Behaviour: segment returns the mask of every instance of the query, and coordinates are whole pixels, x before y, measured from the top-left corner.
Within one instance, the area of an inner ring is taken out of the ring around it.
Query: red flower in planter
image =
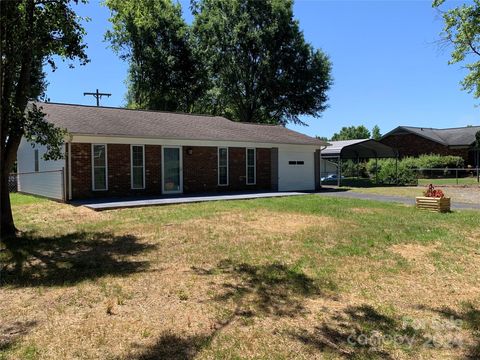
[[[427,197],[441,198],[445,197],[445,195],[442,190],[438,189],[434,189],[436,188],[432,185],[434,184],[430,184],[427,189],[427,190],[424,191],[424,196]]]

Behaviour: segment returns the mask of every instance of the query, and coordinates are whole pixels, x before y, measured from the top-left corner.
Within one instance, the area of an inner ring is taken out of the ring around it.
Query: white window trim
[[[218,186],[229,186],[229,148],[224,146],[217,148],[217,182]],[[226,184],[220,184],[220,149],[226,149],[227,158],[226,169],[227,176],[227,180]]]
[[[249,185],[256,185],[256,148],[246,148],[246,153],[245,151],[246,156],[245,160],[246,164],[246,184]],[[248,150],[253,150],[254,154],[254,162],[253,166],[254,170],[254,181],[252,182],[248,182],[248,170],[249,166],[248,161]]]
[[[176,194],[183,193],[183,150],[182,146],[170,145],[166,146],[162,146],[161,149],[161,184],[162,194]],[[164,164],[165,164],[164,157],[164,150],[168,148],[172,148],[179,149],[179,165],[180,189],[178,190],[170,191],[166,191],[165,188],[165,183],[164,178],[165,180],[164,169],[165,171]]]
[[[92,142],[91,149],[91,162],[92,182],[92,190],[95,191],[108,191],[108,182],[109,184],[108,177],[108,148],[107,144],[93,144]],[[105,177],[106,175],[105,184],[105,189],[96,189],[95,187],[94,168],[95,170],[94,161],[94,146],[104,146],[105,148]]]
[[[134,190],[141,190],[145,189],[146,180],[145,177],[145,146],[143,145],[137,145],[131,144],[130,147],[131,171],[131,189]],[[133,148],[136,147],[140,147],[142,148],[142,152],[143,162],[142,160],[143,166],[143,182],[142,187],[134,187],[133,174],[133,167],[134,169],[133,162]]]

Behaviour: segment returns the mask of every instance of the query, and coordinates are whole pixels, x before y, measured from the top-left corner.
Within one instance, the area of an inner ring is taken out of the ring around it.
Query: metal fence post
[[[62,195],[62,201],[65,202],[66,200],[66,196],[65,179],[65,169],[66,168],[62,167],[61,172],[61,177]]]

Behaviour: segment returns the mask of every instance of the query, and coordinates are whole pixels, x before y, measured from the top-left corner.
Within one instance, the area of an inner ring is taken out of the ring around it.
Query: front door
[[[162,154],[162,162],[163,166],[162,177],[163,178],[162,185],[162,192],[166,194],[181,193],[183,192],[182,160],[182,148],[179,146],[169,146],[167,147],[163,147]]]

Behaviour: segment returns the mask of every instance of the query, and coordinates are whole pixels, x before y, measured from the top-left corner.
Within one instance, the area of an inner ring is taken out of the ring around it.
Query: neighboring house
[[[64,145],[65,158],[57,161],[46,161],[42,158],[45,148],[38,145],[34,147],[23,139],[18,152],[18,172],[31,175],[19,176],[19,191],[69,200],[97,197],[112,197],[248,190],[267,190],[275,191],[314,190],[320,187],[319,171],[320,151],[327,143],[280,126],[234,122],[222,117],[116,108],[50,103],[39,103],[46,115],[46,121],[68,130],[69,134]]]
[[[480,126],[475,126],[441,129],[415,127],[405,126],[399,126],[382,137],[380,141],[385,144],[397,149],[401,157],[410,156],[418,156],[424,154],[432,154],[461,156],[465,161],[465,165],[476,166],[476,155],[474,145],[476,132],[480,131]]]

